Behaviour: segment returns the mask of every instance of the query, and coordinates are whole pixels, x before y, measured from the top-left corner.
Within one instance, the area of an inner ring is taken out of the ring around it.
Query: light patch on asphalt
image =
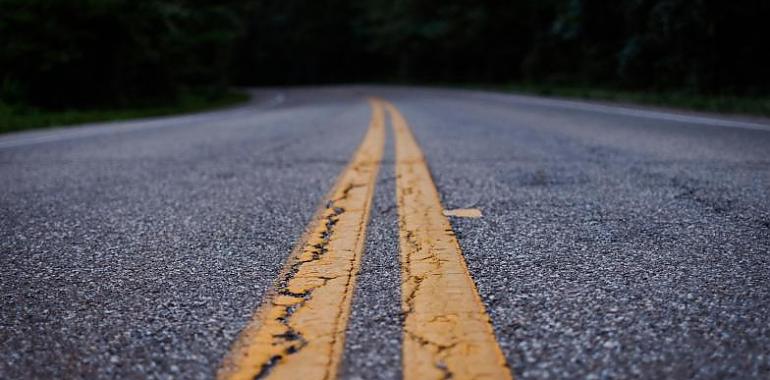
[[[444,210],[442,215],[449,217],[472,218],[481,218],[482,214],[481,210],[476,208],[466,208],[462,209],[458,209]]]

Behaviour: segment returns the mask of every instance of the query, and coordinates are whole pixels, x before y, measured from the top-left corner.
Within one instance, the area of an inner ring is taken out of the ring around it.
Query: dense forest
[[[219,0],[0,0],[0,102],[49,108],[123,106],[170,100],[189,90],[220,93],[230,85],[297,84],[345,82],[456,83],[482,83],[529,82],[602,86],[630,90],[658,91],[673,90],[704,94],[755,96],[770,93],[770,55],[766,53],[770,31],[770,1],[760,0],[358,0],[300,1],[296,0]]]

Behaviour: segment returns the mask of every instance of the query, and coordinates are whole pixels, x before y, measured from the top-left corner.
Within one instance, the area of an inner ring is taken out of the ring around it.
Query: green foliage
[[[222,88],[226,85],[233,42],[242,28],[236,8],[224,1],[211,5],[204,1],[160,0],[0,0],[0,44],[0,72],[2,76],[2,98],[7,102],[21,102],[52,108],[99,105],[103,106],[128,105],[176,97],[185,86],[217,86]]]
[[[578,86],[561,86],[538,84],[510,84],[501,86],[480,86],[483,88],[516,92],[533,93],[538,95],[599,100],[623,103],[631,103],[714,112],[761,115],[770,118],[770,96],[758,96],[746,97],[727,95],[701,95],[686,91],[658,91],[654,92],[640,91],[627,91],[616,88],[609,88]]]
[[[49,110],[20,105],[11,106],[0,102],[0,133],[36,128],[93,122],[119,120],[194,112],[228,106],[247,101],[250,97],[246,94],[238,92],[228,92],[224,94],[195,93],[182,92],[172,104],[168,102],[144,107],[54,110]]]
[[[250,0],[0,0],[0,98],[7,104],[53,108],[138,106],[173,100],[186,90],[203,88],[220,94],[232,82],[252,85],[368,81],[433,82],[534,82],[552,85],[607,86],[627,90],[699,94],[755,96],[770,94],[770,55],[764,53],[770,33],[770,2],[757,0],[481,0]]]

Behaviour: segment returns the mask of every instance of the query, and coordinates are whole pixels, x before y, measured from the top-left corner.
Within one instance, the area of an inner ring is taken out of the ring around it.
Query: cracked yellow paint
[[[497,342],[488,317],[466,265],[462,252],[446,217],[442,214],[443,208],[423,155],[404,118],[392,104],[386,104],[395,133],[396,151],[396,180],[402,268],[402,306],[405,316],[403,342],[403,372],[405,380],[442,379],[512,379],[511,373]]]
[[[371,100],[372,117],[367,134],[348,166],[341,174],[323,207],[315,216],[302,240],[298,243],[271,295],[255,315],[251,324],[242,332],[218,374],[218,378],[231,380],[268,378],[313,380],[318,379],[335,379],[337,375],[356,277],[365,240],[365,233],[378,171],[384,148],[385,134],[384,110],[381,100]]]

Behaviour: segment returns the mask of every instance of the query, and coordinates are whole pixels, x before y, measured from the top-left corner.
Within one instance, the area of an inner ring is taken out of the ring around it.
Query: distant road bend
[[[0,378],[362,379],[729,378],[770,378],[770,120],[702,114],[484,92],[414,87],[341,86],[255,89],[250,104],[213,112],[0,135]]]

